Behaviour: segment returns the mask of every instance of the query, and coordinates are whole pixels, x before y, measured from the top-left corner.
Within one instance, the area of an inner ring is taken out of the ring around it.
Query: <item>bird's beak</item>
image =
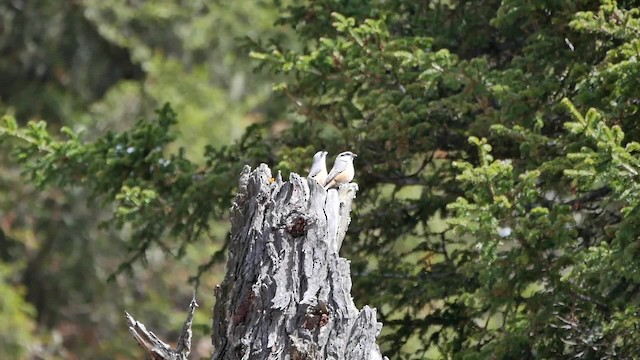
[[[355,157],[359,157],[358,156],[357,154],[353,154],[354,159]]]

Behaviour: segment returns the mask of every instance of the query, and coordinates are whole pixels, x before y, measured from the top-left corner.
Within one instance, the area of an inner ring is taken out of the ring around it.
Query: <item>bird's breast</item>
[[[324,185],[326,181],[328,174],[326,168],[322,168],[319,173],[314,176],[313,179],[317,181],[319,184]]]

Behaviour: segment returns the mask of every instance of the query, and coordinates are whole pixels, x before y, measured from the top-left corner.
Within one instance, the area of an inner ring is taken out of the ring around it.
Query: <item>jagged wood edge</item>
[[[279,327],[292,324],[291,314],[274,315],[285,320],[265,319],[259,315],[266,310],[271,314],[273,309],[284,309],[290,304],[279,290],[270,299],[266,293],[254,293],[255,286],[264,282],[247,282],[246,274],[252,274],[263,280],[278,281],[277,272],[262,278],[265,273],[255,269],[277,265],[264,265],[260,259],[270,261],[274,251],[272,242],[274,238],[282,241],[281,225],[288,228],[295,213],[305,220],[314,221],[315,205],[309,204],[311,214],[299,208],[299,201],[317,201],[316,193],[321,191],[320,195],[326,203],[333,202],[339,206],[323,206],[321,226],[326,226],[327,234],[319,238],[312,235],[311,242],[323,240],[333,251],[328,253],[330,257],[331,289],[344,294],[339,297],[334,309],[342,321],[332,328],[339,333],[330,339],[326,333],[323,340],[331,339],[331,351],[325,354],[326,358],[339,359],[383,359],[375,340],[381,330],[381,323],[376,322],[376,310],[366,307],[358,312],[350,296],[351,284],[349,262],[337,255],[349,223],[351,203],[357,190],[357,184],[346,184],[338,190],[326,191],[313,181],[292,174],[289,182],[283,183],[280,174],[273,180],[269,167],[263,164],[253,171],[247,165],[241,173],[237,195],[231,208],[232,237],[229,252],[227,275],[222,284],[215,289],[217,301],[214,307],[212,341],[216,350],[211,359],[297,359],[301,358],[322,359],[314,348],[321,339],[314,335],[305,334],[304,329],[287,327],[288,340],[291,347],[276,346],[283,339]],[[312,299],[306,304],[307,294],[296,293],[300,297],[295,316],[301,316],[300,309],[312,309],[326,305]],[[271,328],[266,332],[251,331],[255,327],[263,327],[262,321],[266,321],[277,328]],[[284,224],[273,223],[273,216],[281,216],[287,214]],[[273,211],[281,205],[285,205],[288,211]],[[302,249],[298,247],[298,251],[316,251],[315,247]],[[265,352],[264,348],[273,349],[274,353]],[[285,292],[294,290],[285,285]],[[301,239],[302,244],[310,241]],[[287,250],[292,250],[290,242]],[[256,339],[260,345],[255,346]],[[296,209],[300,212],[289,212]]]
[[[171,349],[171,347],[158,338],[154,333],[146,329],[144,324],[136,320],[126,311],[125,315],[129,330],[139,346],[149,354],[153,360],[187,360],[191,350],[192,334],[192,326],[195,309],[198,305],[196,301],[195,292],[189,305],[189,311],[177,343],[176,349]]]

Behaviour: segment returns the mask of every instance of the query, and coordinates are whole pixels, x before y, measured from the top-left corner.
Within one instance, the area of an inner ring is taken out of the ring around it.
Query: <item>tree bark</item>
[[[376,320],[376,310],[367,306],[358,311],[351,297],[350,263],[338,254],[350,220],[351,204],[357,190],[357,184],[345,184],[338,190],[325,190],[315,181],[292,174],[289,181],[283,183],[281,178],[273,179],[269,168],[263,164],[253,171],[248,166],[244,168],[239,181],[239,190],[231,209],[232,227],[226,277],[216,291],[216,304],[214,308],[212,341],[215,351],[211,360],[262,359],[355,359],[383,359],[375,340],[383,325]]]
[[[216,303],[213,310],[212,342],[214,347],[213,360],[241,360],[255,359],[284,360],[368,360],[383,360],[376,339],[383,325],[376,320],[376,310],[366,306],[358,311],[351,297],[350,263],[338,254],[350,221],[351,204],[358,188],[356,183],[346,184],[335,190],[326,190],[314,180],[303,178],[294,173],[288,182],[283,182],[280,176],[273,180],[270,168],[263,164],[253,171],[246,165],[240,177],[238,193],[231,208],[232,227],[226,276],[221,285],[215,289]],[[176,348],[172,349],[128,314],[126,315],[130,330],[139,345],[155,359],[187,360],[191,344],[191,325],[196,305],[194,297]]]
[[[130,332],[140,347],[145,350],[152,360],[187,360],[190,353],[192,336],[192,325],[194,313],[197,305],[194,294],[189,306],[189,310],[175,350],[161,340],[152,332],[146,329],[144,325],[125,312]]]

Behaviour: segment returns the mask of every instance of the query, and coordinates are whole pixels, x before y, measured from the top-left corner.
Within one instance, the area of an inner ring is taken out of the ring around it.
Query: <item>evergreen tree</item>
[[[241,140],[225,148],[209,147],[200,165],[169,149],[176,117],[168,106],[159,111],[156,120],[141,121],[131,129],[88,142],[67,131],[68,139],[56,140],[38,123],[22,129],[8,116],[0,132],[20,144],[14,151],[30,179],[40,185],[84,184],[98,198],[119,204],[114,224],[131,224],[137,230],[131,241],[135,256],[154,246],[183,249],[180,239],[197,240],[213,220],[225,217],[240,167],[264,162],[284,172],[304,172],[314,152],[323,148],[334,155],[346,149],[358,154],[355,181],[361,186],[344,248],[354,270],[354,296],[357,302],[377,307],[385,324],[382,349],[389,358],[594,358],[631,358],[640,352],[640,342],[634,334],[638,327],[638,231],[640,195],[638,189],[640,134],[637,128],[640,12],[635,1],[462,1],[341,1],[317,0],[284,5],[280,24],[296,30],[298,49],[276,41],[252,43],[252,55],[265,68],[285,79],[273,88],[289,102],[290,117],[251,125]],[[167,230],[175,241],[164,241]]]

